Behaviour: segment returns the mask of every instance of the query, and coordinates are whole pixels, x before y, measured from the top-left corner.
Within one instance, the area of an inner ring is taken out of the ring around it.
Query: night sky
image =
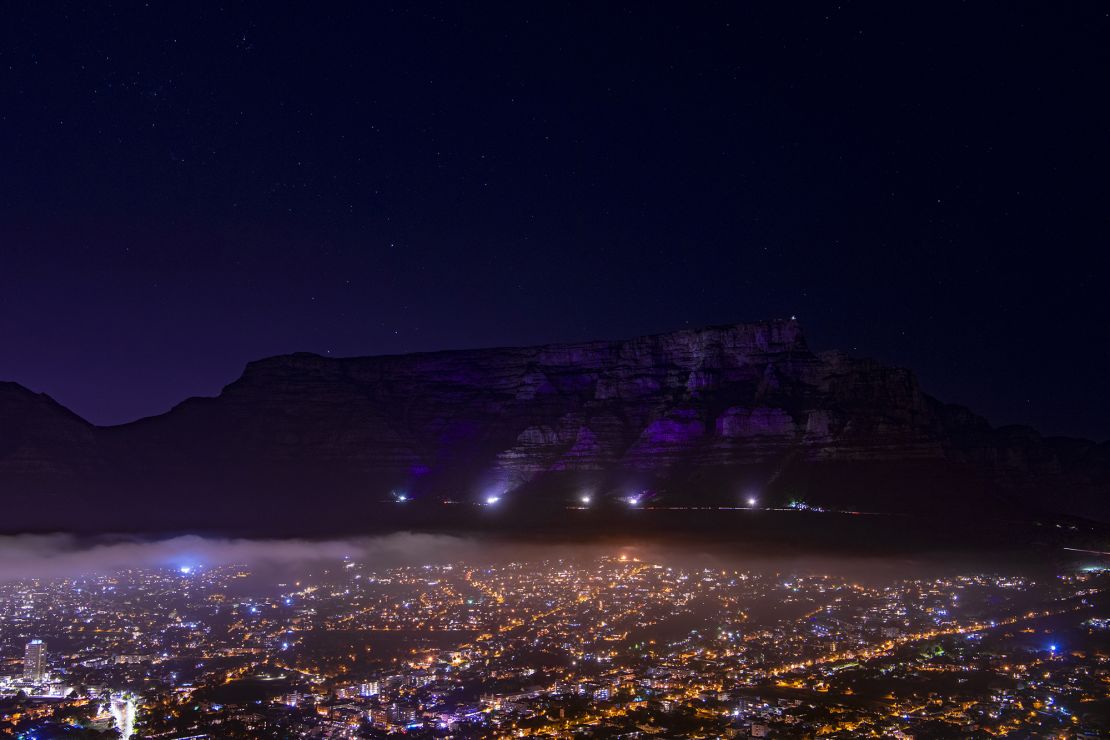
[[[340,356],[603,338],[797,314],[815,348],[840,348],[914,368],[928,393],[972,406],[996,423],[1029,422],[1047,432],[1110,438],[1110,301],[1105,294],[1110,256],[1110,9],[1103,3],[686,3],[351,4],[35,2],[6,4],[0,31],[0,377],[46,392],[95,423],[117,423],[166,410],[188,395],[213,395],[251,359],[298,350]]]

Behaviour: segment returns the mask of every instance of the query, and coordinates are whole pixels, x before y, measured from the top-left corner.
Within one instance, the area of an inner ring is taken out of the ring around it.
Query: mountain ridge
[[[105,428],[94,426],[46,396],[9,383],[0,386],[0,485],[16,505],[51,502],[92,527],[107,519],[159,527],[170,525],[157,502],[180,498],[197,504],[191,518],[201,523],[205,509],[233,528],[249,522],[336,516],[345,512],[389,518],[392,492],[403,491],[415,501],[476,505],[489,496],[537,506],[567,504],[585,490],[608,502],[638,490],[660,505],[734,503],[754,490],[768,504],[800,499],[811,505],[917,512],[956,502],[977,512],[1050,509],[1100,518],[1110,475],[1110,444],[1046,436],[1020,424],[994,427],[966,407],[943,403],[923,392],[912,371],[835,351],[813,352],[796,320],[782,319],[671,331],[628,339],[341,358],[298,352],[254,360],[216,396],[187,398],[165,413]],[[120,506],[114,519],[88,501],[105,495]],[[35,515],[15,514],[8,526],[41,527]]]

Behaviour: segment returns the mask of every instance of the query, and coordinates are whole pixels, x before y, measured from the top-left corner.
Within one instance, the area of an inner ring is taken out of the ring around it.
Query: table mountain
[[[0,384],[0,485],[7,529],[133,529],[193,527],[292,531],[299,526],[349,529],[386,523],[398,510],[394,495],[403,491],[413,510],[465,509],[494,495],[516,511],[557,510],[589,491],[598,507],[636,493],[655,507],[735,505],[751,494],[764,506],[801,502],[811,506],[903,512],[928,511],[952,505],[974,517],[1049,509],[1101,518],[1110,479],[1110,449],[1090,441],[1043,437],[1027,427],[993,427],[967,409],[939,402],[922,391],[912,372],[837,352],[813,352],[793,319],[685,330],[625,340],[338,359],[300,353],[258,360],[215,398],[190,398],[163,415],[109,428],[92,426],[51,400],[12,383]]]

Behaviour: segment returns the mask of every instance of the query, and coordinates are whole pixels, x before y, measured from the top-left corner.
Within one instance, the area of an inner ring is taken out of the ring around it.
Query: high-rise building
[[[37,639],[29,641],[25,648],[23,671],[23,677],[25,681],[38,683],[44,680],[46,673],[46,645],[42,640]]]

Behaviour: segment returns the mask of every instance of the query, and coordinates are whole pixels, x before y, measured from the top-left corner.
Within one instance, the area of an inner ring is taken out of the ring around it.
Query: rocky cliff
[[[1050,495],[1053,508],[1094,515],[1107,483],[1107,446],[1080,440],[1045,439],[1028,428],[993,428],[968,410],[943,404],[922,392],[911,372],[835,352],[813,353],[795,321],[769,321],[682,331],[618,341],[339,359],[299,353],[254,362],[216,398],[190,398],[166,414],[115,427],[95,428],[49,400],[12,384],[0,385],[0,481],[9,515],[6,528],[39,527],[70,516],[93,526],[190,526],[198,522],[291,522],[332,517],[380,517],[395,508],[390,493],[403,490],[413,503],[474,502],[495,494],[517,504],[567,503],[587,489],[603,502],[643,490],[655,505],[728,504],[754,492],[768,505],[798,498],[814,505],[907,511],[954,504],[971,511],[1034,510]]]

